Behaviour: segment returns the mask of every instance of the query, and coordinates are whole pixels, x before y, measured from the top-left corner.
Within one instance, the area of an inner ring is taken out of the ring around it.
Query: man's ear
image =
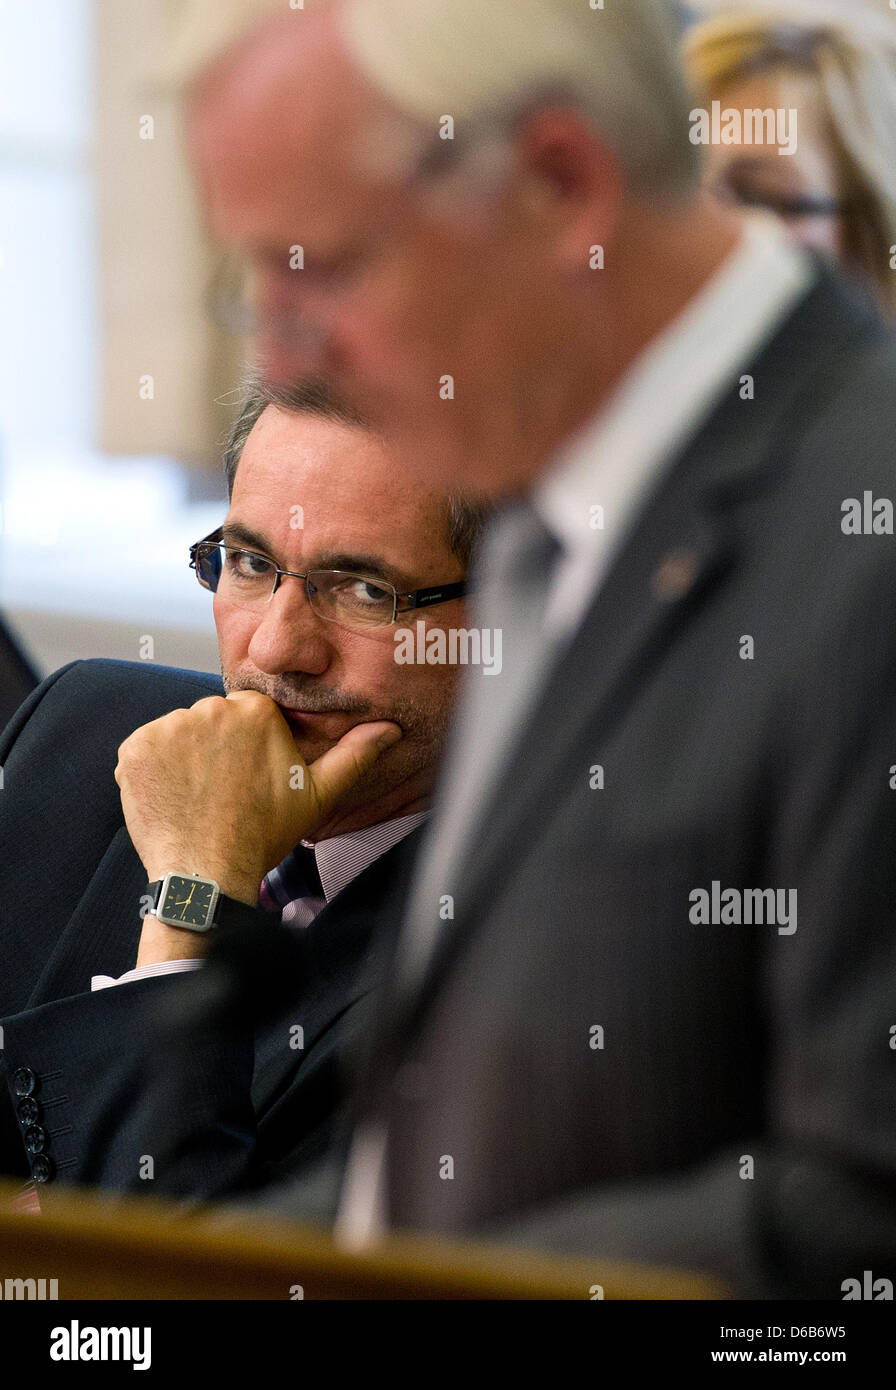
[[[516,146],[518,154],[520,199],[524,215],[532,220],[533,230],[553,246],[559,269],[576,272],[588,266],[591,247],[611,241],[617,223],[624,192],[622,169],[614,153],[579,113],[563,108],[545,108],[528,118],[518,132]]]

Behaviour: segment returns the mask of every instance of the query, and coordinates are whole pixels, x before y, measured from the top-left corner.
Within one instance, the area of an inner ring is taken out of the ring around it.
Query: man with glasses
[[[0,748],[5,773],[0,874],[4,963],[0,993],[8,1103],[0,1106],[3,1168],[34,1178],[207,1196],[259,1180],[262,1173],[299,1170],[327,1148],[342,1090],[336,1059],[376,970],[361,971],[367,950],[395,924],[402,881],[421,834],[450,711],[456,668],[396,662],[396,636],[406,624],[461,628],[466,570],[480,521],[479,510],[436,489],[409,485],[356,413],[313,384],[276,392],[252,385],[224,455],[231,505],[222,527],[190,548],[196,578],[212,595],[224,679],[113,662],[74,663],[45,682],[10,724]],[[261,987],[252,973],[234,980],[235,957],[247,933],[254,948],[274,952]],[[160,1019],[163,1007],[178,1027],[196,1020],[179,1051]],[[216,938],[221,959],[217,972],[192,974]]]

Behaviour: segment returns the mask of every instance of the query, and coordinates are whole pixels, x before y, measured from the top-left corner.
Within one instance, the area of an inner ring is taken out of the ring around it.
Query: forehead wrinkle
[[[394,463],[378,438],[352,426],[291,414],[269,406],[249,434],[236,474],[230,524],[269,542],[264,551],[290,569],[287,559],[314,567],[364,570],[364,560],[374,560],[380,575],[404,590],[449,581],[455,565],[462,570],[449,543],[446,502],[442,489],[417,488],[395,474]],[[289,528],[291,505],[303,506],[303,527]],[[384,536],[377,518],[389,522]],[[337,565],[333,556],[348,562]]]

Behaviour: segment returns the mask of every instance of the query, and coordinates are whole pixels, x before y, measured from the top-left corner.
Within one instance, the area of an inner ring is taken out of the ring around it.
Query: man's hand
[[[136,730],[119,748],[116,772],[127,829],[151,881],[177,869],[217,880],[224,894],[255,906],[261,879],[326,818],[337,801],[355,784],[386,748],[401,737],[399,726],[385,721],[356,725],[310,767],[302,761],[288,725],[274,701],[255,691],[238,691],[226,697],[203,698],[189,709],[176,710]]]

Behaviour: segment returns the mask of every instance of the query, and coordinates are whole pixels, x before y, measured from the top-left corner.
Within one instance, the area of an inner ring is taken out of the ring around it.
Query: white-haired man
[[[878,626],[874,607],[895,581],[892,549],[843,510],[848,499],[887,497],[896,414],[896,352],[886,332],[833,275],[764,220],[745,220],[702,195],[672,0],[493,0],[345,0],[258,19],[241,43],[217,47],[191,90],[190,141],[212,226],[252,264],[257,345],[271,378],[317,373],[366,410],[406,466],[509,500],[482,556],[477,623],[503,628],[504,668],[491,687],[469,683],[395,962],[342,1195],[339,1228],[357,1242],[390,1225],[459,1232],[711,1269],[741,1292],[839,1295],[854,1267],[893,1271],[896,1148],[887,980],[893,979],[893,629]]]

